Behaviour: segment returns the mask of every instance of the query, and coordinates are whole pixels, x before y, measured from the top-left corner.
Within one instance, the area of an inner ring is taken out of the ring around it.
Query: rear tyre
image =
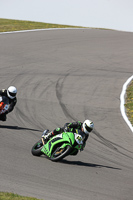
[[[63,148],[57,147],[52,153],[50,159],[52,161],[56,161],[54,162],[62,160],[63,158],[70,154],[71,150],[72,150],[71,146],[67,145],[67,146]]]
[[[35,146],[33,146],[31,151],[32,155],[37,156],[41,156],[43,153],[42,154],[41,150],[43,147],[43,145],[42,140],[40,140],[33,145]]]

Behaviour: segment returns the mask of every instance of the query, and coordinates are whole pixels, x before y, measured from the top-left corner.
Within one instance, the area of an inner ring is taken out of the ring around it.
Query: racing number
[[[76,139],[79,141],[80,144],[82,141],[82,137],[81,137],[78,135]]]

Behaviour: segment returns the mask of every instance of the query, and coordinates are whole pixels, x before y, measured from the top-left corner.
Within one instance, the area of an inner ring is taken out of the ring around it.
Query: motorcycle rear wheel
[[[63,158],[70,154],[70,153],[72,149],[70,145],[67,145],[67,146],[63,148],[57,147],[52,153],[50,159],[52,161],[56,161],[54,162],[62,160]]]
[[[43,145],[42,140],[40,140],[33,145],[35,146],[33,146],[31,151],[32,155],[37,156],[41,156],[43,153],[42,154],[41,150],[43,147]]]

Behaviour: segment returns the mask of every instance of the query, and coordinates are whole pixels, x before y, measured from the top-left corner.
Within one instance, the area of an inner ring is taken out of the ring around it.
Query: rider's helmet
[[[7,94],[10,99],[14,99],[16,97],[17,91],[16,87],[12,86],[10,86],[7,90]]]
[[[94,124],[90,119],[89,121],[88,119],[84,121],[82,127],[83,125],[83,129],[84,133],[88,135],[93,129],[94,125]]]

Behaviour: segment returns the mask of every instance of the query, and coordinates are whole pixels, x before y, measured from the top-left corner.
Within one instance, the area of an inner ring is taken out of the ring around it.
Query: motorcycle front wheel
[[[57,147],[52,153],[50,159],[52,161],[60,161],[61,160],[68,155],[69,155],[72,149],[71,146],[67,145],[67,146],[63,148]]]
[[[37,156],[41,156],[43,153],[42,154],[41,150],[43,147],[43,145],[42,140],[39,140],[39,141],[35,143],[31,150],[32,155]]]

